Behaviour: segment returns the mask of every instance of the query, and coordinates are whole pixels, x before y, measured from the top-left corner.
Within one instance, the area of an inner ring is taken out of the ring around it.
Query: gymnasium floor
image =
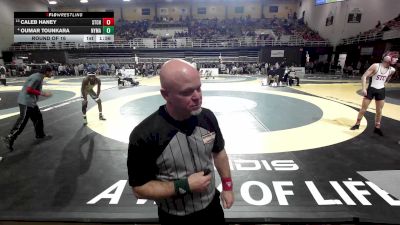
[[[306,80],[298,87],[271,87],[261,86],[261,78],[237,76],[203,80],[203,106],[214,111],[219,121],[226,144],[226,149],[230,157],[236,201],[233,207],[224,211],[228,222],[280,223],[289,222],[368,222],[397,224],[400,219],[400,147],[397,143],[400,139],[400,83],[389,84],[382,123],[383,137],[373,134],[375,105],[371,105],[358,131],[349,131],[355,121],[361,101],[359,80]],[[53,92],[53,96],[39,102],[44,119],[45,131],[53,135],[51,140],[41,142],[35,141],[33,126],[29,123],[14,145],[15,151],[7,155],[0,165],[0,220],[35,221],[116,222],[157,222],[156,207],[153,202],[135,198],[127,182],[126,162],[128,137],[134,126],[164,103],[159,93],[159,81],[157,77],[141,78],[139,87],[118,87],[115,78],[102,77],[102,89],[103,113],[108,121],[98,121],[97,105],[89,99],[88,126],[82,126],[80,90],[81,78],[60,78],[47,80],[43,88]],[[7,135],[18,115],[16,99],[22,81],[16,80],[6,87],[0,86],[0,136]]]

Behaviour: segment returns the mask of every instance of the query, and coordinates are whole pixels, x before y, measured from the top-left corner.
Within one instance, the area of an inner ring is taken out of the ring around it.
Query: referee
[[[230,208],[234,201],[231,175],[228,158],[224,146],[224,140],[216,118],[212,111],[201,107],[202,101],[201,83],[199,72],[190,64],[180,59],[172,59],[163,65],[160,72],[161,93],[167,104],[158,107],[160,108],[135,127],[130,136],[127,165],[129,178],[129,182],[136,197],[155,200],[158,206],[159,223],[164,224],[225,224],[224,214],[220,201],[224,208]],[[223,189],[221,194],[216,188],[214,165],[220,177]]]

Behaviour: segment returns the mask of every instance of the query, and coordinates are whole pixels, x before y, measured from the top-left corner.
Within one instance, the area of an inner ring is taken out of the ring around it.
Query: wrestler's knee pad
[[[82,106],[87,106],[88,102],[87,100],[82,100]]]

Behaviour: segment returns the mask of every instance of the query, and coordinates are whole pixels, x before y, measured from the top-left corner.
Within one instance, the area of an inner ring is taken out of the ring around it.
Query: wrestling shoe
[[[52,139],[52,135],[46,134],[41,136],[36,136],[36,139],[42,141],[48,140]]]
[[[1,141],[2,143],[5,147],[5,148],[11,152],[14,150],[13,147],[13,141],[8,137],[1,137]]]
[[[376,128],[375,126],[374,130],[374,134],[375,133],[381,136],[384,136],[382,130],[380,128]]]
[[[355,130],[359,129],[359,126],[361,125],[357,125],[357,124],[353,126],[349,129],[351,130]]]

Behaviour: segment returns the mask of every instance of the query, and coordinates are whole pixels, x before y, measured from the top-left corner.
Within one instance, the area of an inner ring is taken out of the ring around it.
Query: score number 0
[[[102,18],[103,22],[103,26],[114,26],[114,18]]]

